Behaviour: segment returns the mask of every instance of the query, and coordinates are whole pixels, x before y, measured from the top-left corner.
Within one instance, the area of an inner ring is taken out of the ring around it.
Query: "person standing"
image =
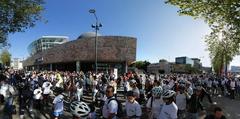
[[[148,117],[150,119],[157,119],[159,116],[161,112],[162,106],[163,108],[164,103],[161,96],[162,94],[162,89],[159,85],[158,87],[154,87],[152,90],[152,95],[148,100],[146,106],[149,112]]]
[[[201,94],[202,88],[201,86],[197,86],[194,92],[194,94],[193,94],[188,102],[188,108],[187,112],[188,111],[187,115],[187,119],[197,119],[198,117],[198,113],[203,110],[203,107],[201,101],[201,96],[200,98]]]
[[[43,91],[43,100],[44,106],[47,106],[48,104],[49,97],[52,92],[51,88],[52,86],[52,85],[49,81],[45,81],[47,82],[44,82],[42,87]]]
[[[236,81],[233,79],[231,77],[228,83],[229,87],[228,85],[230,93],[230,97],[231,99],[235,99],[235,95]]]
[[[53,106],[54,112],[53,110],[54,119],[59,119],[59,118],[63,113],[64,106],[63,101],[64,96],[62,95],[63,91],[64,90],[60,88],[59,87],[57,91],[57,95],[54,99],[53,102]]]
[[[114,87],[112,86],[108,86],[106,90],[106,94],[107,98],[103,106],[102,113],[104,119],[116,119],[116,116],[118,108],[118,104],[114,96]]]
[[[162,95],[163,100],[165,103],[165,105],[163,105],[161,112],[158,118],[159,119],[177,119],[177,114],[178,108],[174,101],[175,95],[176,94],[175,91],[171,90],[169,90],[165,91]]]
[[[187,100],[190,99],[190,96],[185,89],[185,85],[181,84],[180,86],[179,84],[179,90],[176,95],[176,104],[178,108],[178,118],[180,119],[184,119],[186,118],[186,114]]]
[[[140,118],[142,114],[141,106],[140,105],[135,99],[135,97],[133,91],[128,91],[127,94],[127,99],[126,104],[125,108],[126,106],[126,111],[127,119],[140,119]]]

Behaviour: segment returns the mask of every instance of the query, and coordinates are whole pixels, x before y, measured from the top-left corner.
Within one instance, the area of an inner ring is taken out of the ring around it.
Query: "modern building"
[[[19,58],[13,58],[10,65],[13,69],[18,70],[24,69],[23,68],[23,60],[22,60]]]
[[[200,70],[202,69],[202,64],[200,59],[198,58],[190,58],[192,59],[194,63],[193,67],[194,67]]]
[[[56,46],[53,48],[44,50],[44,51],[36,53],[25,60],[23,65],[26,69],[31,70],[49,70],[53,71],[57,70],[64,71],[94,71],[95,67],[95,33],[93,32],[91,33],[85,33],[81,35],[75,40],[70,41]],[[136,60],[136,51],[137,39],[133,37],[121,36],[98,36],[97,45],[97,52],[98,71],[113,71],[117,69],[118,73],[122,73],[126,72],[129,65]]]
[[[28,51],[30,55],[35,55],[33,54],[38,53],[53,47],[67,42],[69,38],[65,36],[43,36],[37,40],[33,41],[28,47]]]
[[[240,66],[231,66],[231,72],[234,73],[240,73]]]
[[[180,64],[173,63],[169,64],[171,65],[171,72],[174,73],[188,73],[186,69],[186,66],[188,65],[184,64]]]
[[[186,57],[176,57],[175,59],[175,63],[178,64],[191,64],[189,65],[194,66],[194,61],[192,59],[185,56]]]

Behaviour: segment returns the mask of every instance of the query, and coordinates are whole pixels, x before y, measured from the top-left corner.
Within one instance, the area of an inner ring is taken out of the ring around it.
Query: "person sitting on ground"
[[[219,107],[215,107],[214,112],[214,114],[207,115],[205,118],[206,119],[226,119],[226,118],[223,114],[223,112],[221,108]]]

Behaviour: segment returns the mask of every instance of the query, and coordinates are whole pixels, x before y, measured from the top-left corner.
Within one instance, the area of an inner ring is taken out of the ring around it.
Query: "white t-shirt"
[[[128,81],[124,81],[124,86],[126,89],[126,91],[129,91],[130,90],[130,86]]]
[[[44,82],[42,87],[43,89],[43,94],[50,94],[51,93],[51,89],[52,85],[50,82]]]
[[[214,80],[213,83],[215,86],[218,86],[219,82],[216,80]]]
[[[153,114],[153,118],[155,118],[159,117],[159,116],[161,112],[161,110],[164,104],[164,100],[163,102],[162,98],[158,99],[154,99],[152,100],[152,97],[151,96],[148,100],[147,104],[146,105],[147,108],[150,108]],[[151,102],[152,101],[153,101],[152,103],[152,108],[151,106]]]
[[[92,92],[97,92],[97,88],[96,90],[98,83],[98,81],[97,80],[93,80],[92,83]]]
[[[210,80],[207,81],[207,85],[210,89],[212,86],[212,81]]]
[[[0,94],[4,96],[5,99],[9,97],[12,93],[13,96],[15,94],[15,90],[14,89],[11,85],[7,84],[4,84],[0,86]]]
[[[222,86],[224,86],[226,83],[226,79],[225,79],[221,81]]]
[[[193,90],[192,87],[190,87],[187,89],[187,93],[191,96],[193,94]]]
[[[110,113],[114,113],[117,114],[118,106],[118,105],[116,100],[113,100],[108,103],[108,101],[112,98],[108,99],[107,99],[104,104],[102,111],[103,116],[104,118],[108,118],[108,117]],[[116,119],[116,115],[115,117],[112,119]]]
[[[231,89],[235,89],[235,81],[231,81],[230,83]]]
[[[177,105],[173,102],[169,105],[165,105],[167,104],[163,105],[163,107],[159,116],[158,119],[177,119],[177,113],[178,109]]]
[[[170,80],[169,83],[170,90],[174,85],[175,84],[174,80]]]
[[[34,99],[39,100],[42,96],[42,92],[41,88],[36,88],[38,89],[35,89],[33,93],[34,95]]]
[[[240,86],[240,80],[237,80],[236,83],[239,88]]]
[[[176,104],[179,110],[185,110],[186,108],[186,98],[187,98],[185,94],[183,92],[181,95],[179,91],[176,97]]]
[[[64,99],[63,95],[58,95],[58,96],[54,98],[53,102],[54,106],[54,112],[62,112],[64,107],[63,102],[63,97]]]
[[[163,85],[163,91],[166,91],[171,89],[170,86],[171,85],[165,85],[167,84]]]
[[[135,101],[132,103],[131,103],[128,101],[126,101],[126,106],[125,104],[126,112],[127,116],[129,117],[133,116],[137,116],[139,118],[133,118],[136,119],[140,119],[140,117],[142,114],[142,112],[140,104],[136,101]],[[132,117],[131,119],[133,119]]]

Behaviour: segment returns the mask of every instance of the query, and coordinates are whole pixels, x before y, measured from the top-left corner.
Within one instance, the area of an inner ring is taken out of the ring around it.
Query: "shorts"
[[[53,115],[56,117],[58,117],[63,114],[62,110],[61,112],[53,112]]]

